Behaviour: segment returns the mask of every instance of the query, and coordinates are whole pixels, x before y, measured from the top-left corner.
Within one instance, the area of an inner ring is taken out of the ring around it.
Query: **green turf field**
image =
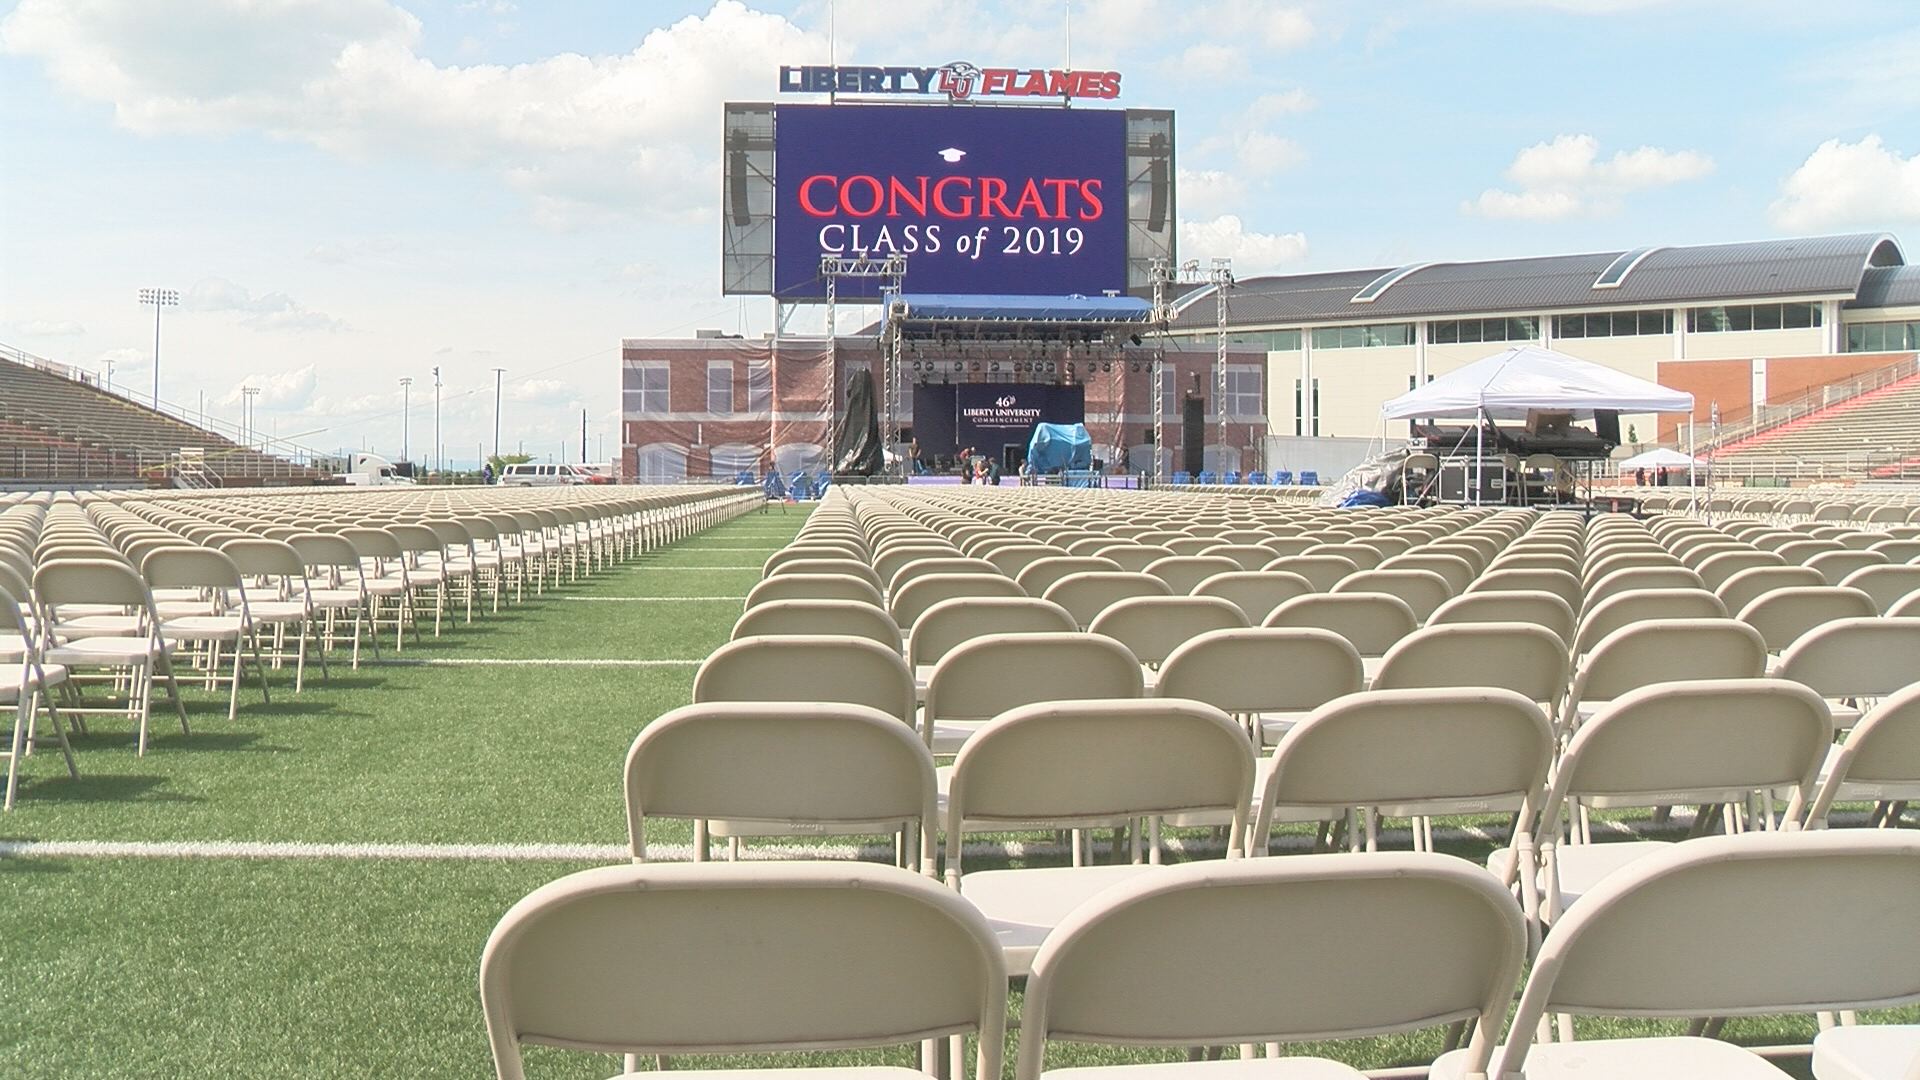
[[[69,781],[53,756],[32,757],[17,809],[0,820],[0,900],[0,1077],[487,1077],[492,1074],[475,991],[479,952],[494,922],[517,898],[558,874],[623,858],[620,768],[632,736],[653,717],[688,700],[695,662],[723,641],[764,557],[796,532],[801,512],[750,514],[689,540],[418,644],[323,683],[312,668],[305,694],[292,695],[290,673],[277,673],[271,707],[246,687],[238,720],[225,721],[224,698],[189,691],[194,734],[182,737],[169,712],[156,708],[152,749],[135,758],[128,725],[100,719],[76,744],[83,778]],[[1371,1067],[1424,1063],[1440,1049],[1438,1033],[1299,1048]],[[604,1077],[618,1070],[614,1058],[533,1049],[528,1057],[532,1077]],[[1785,1018],[1733,1025],[1732,1038],[1760,1042],[1811,1036],[1811,1019]],[[1049,1065],[1152,1059],[1137,1052],[1091,1048],[1049,1056]],[[687,831],[667,821],[648,831],[655,844],[685,843]],[[1478,860],[1490,845],[1455,840],[1452,851]],[[1603,1022],[1594,1029],[1624,1034],[1640,1026]],[[904,1052],[859,1057],[909,1064]],[[541,660],[622,662],[614,665],[528,663]]]

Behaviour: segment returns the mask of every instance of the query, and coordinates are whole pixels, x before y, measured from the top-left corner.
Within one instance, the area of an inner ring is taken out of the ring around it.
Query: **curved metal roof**
[[[1239,281],[1230,294],[1229,319],[1235,327],[1352,321],[1380,322],[1444,316],[1757,300],[1782,296],[1856,296],[1870,267],[1900,266],[1905,261],[1896,241],[1888,234],[1852,234],[1686,247],[1657,247],[1645,251],[1616,284],[1597,286],[1603,274],[1629,251],[1428,264],[1399,276],[1367,302],[1353,301],[1363,288],[1398,269],[1391,267],[1316,274],[1260,277]],[[1203,330],[1213,326],[1213,305],[1196,303],[1210,288],[1186,294],[1176,304],[1175,329]]]
[[[1850,309],[1861,309],[1920,306],[1920,266],[1892,266],[1888,267],[1871,267],[1865,271],[1859,291],[1855,298],[1844,306]]]

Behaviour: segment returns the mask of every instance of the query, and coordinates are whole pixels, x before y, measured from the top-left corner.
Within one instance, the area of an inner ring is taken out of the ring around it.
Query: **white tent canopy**
[[[1630,413],[1690,412],[1694,406],[1691,395],[1535,345],[1521,345],[1491,355],[1386,402],[1381,409],[1384,420],[1416,417],[1524,419],[1531,410],[1569,412],[1579,419],[1590,419],[1596,410]]]
[[[1679,451],[1663,448],[1655,448],[1621,461],[1618,467],[1625,472],[1641,468],[1704,468],[1707,463]]]

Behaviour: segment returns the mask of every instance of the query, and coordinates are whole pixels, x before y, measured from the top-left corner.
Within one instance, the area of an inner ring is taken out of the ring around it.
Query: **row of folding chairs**
[[[650,546],[756,508],[751,494],[673,491],[602,496],[590,504],[572,496],[514,493],[523,503],[553,502],[552,508],[495,516],[514,523],[493,529],[491,516],[458,517],[451,503],[413,505],[427,518],[404,519],[406,504],[353,492],[311,495],[184,498],[29,495],[0,500],[0,680],[0,703],[13,711],[5,805],[11,809],[22,761],[39,746],[57,744],[71,773],[75,768],[66,728],[84,729],[88,716],[123,715],[135,728],[138,753],[147,749],[154,688],[163,685],[184,732],[189,731],[176,662],[210,689],[227,687],[229,720],[236,715],[246,667],[251,666],[264,700],[270,697],[267,669],[292,665],[294,692],[301,692],[310,655],[327,671],[329,652],[349,644],[356,667],[364,640],[378,656],[383,629],[398,651],[432,610],[436,635],[452,604],[463,601],[471,622],[476,596],[489,593],[497,607],[508,585],[589,574]]]
[[[1322,710],[1288,734],[1264,772],[1228,716],[1195,701],[1076,701],[1018,707],[994,719],[957,761],[942,804],[931,758],[894,717],[867,707],[799,702],[703,703],[667,715],[641,733],[627,759],[626,786],[634,859],[645,861],[648,817],[711,817],[818,830],[904,820],[931,852],[937,815],[946,831],[947,879],[965,905],[944,894],[935,902],[971,921],[989,992],[1009,975],[1029,975],[1025,1023],[1033,1025],[1057,959],[1119,898],[1266,880],[1324,880],[1323,869],[1352,882],[1444,876],[1475,896],[1475,919],[1497,922],[1502,949],[1461,948],[1487,939],[1453,929],[1445,890],[1412,889],[1403,908],[1383,908],[1370,890],[1319,889],[1333,907],[1296,920],[1282,893],[1246,893],[1246,910],[1200,905],[1157,932],[1131,921],[1096,956],[1128,937],[1157,953],[1158,966],[1112,985],[1123,995],[1203,994],[1202,986],[1180,976],[1191,939],[1241,945],[1242,973],[1226,954],[1202,948],[1200,969],[1238,980],[1226,1000],[1252,1000],[1243,989],[1274,975],[1289,1006],[1315,1018],[1301,1026],[1183,1028],[1169,1043],[1252,1043],[1409,1029],[1465,1017],[1459,1010],[1405,1011],[1394,1025],[1363,1008],[1349,1027],[1325,1019],[1352,1014],[1334,970],[1370,986],[1454,984],[1410,960],[1440,942],[1456,964],[1469,954],[1500,968],[1477,986],[1479,1027],[1463,1052],[1439,1060],[1435,1075],[1478,1075],[1495,1052],[1516,1068],[1544,1013],[1604,1012],[1682,1016],[1841,1009],[1894,1002],[1897,995],[1831,993],[1805,995],[1762,977],[1740,1009],[1722,992],[1650,1013],[1629,1002],[1672,997],[1675,975],[1650,976],[1636,958],[1632,992],[1552,997],[1530,983],[1504,1052],[1492,1045],[1541,920],[1524,900],[1532,870],[1509,860],[1501,877],[1432,852],[1245,859],[1266,849],[1239,843],[1239,826],[1289,810],[1326,814],[1358,800],[1403,811],[1484,807],[1502,795],[1554,802],[1594,787],[1627,797],[1679,785],[1746,800],[1786,779],[1808,795],[1808,761],[1825,750],[1823,703],[1769,681],[1738,686],[1678,684],[1624,702],[1583,731],[1577,755],[1542,793],[1551,736],[1536,705],[1500,692],[1371,692]],[[1749,900],[1799,919],[1728,917],[1752,905],[1679,890],[1625,918],[1606,914],[1628,893],[1682,865],[1723,865],[1743,859],[1882,851],[1912,861],[1920,849],[1908,835],[1812,837],[1798,828],[1817,796],[1792,805],[1763,835],[1689,841],[1636,852],[1555,912],[1534,957],[1535,980],[1560,967],[1586,926],[1612,918],[1647,935],[1646,952],[1758,936],[1775,944],[1726,964],[1714,952],[1665,954],[1686,985],[1743,986],[1783,936],[1833,924],[1832,875],[1858,871],[1849,900],[1873,893],[1852,933],[1910,933],[1887,922],[1905,878],[1832,861],[1783,891],[1736,873]],[[965,871],[959,837],[974,819],[1004,830],[1040,822],[1098,825],[1150,816],[1172,819],[1224,812],[1232,818],[1226,861]],[[676,867],[591,871],[540,890],[506,917],[487,948],[486,971],[524,920],[589,881],[658,882],[853,875],[864,881],[912,879],[902,872],[740,865],[733,870]],[[690,907],[724,910],[759,948],[785,948],[787,918],[818,928],[819,905],[788,897],[751,914],[708,895]],[[1364,927],[1363,945],[1337,934],[1345,955],[1281,934],[1279,968],[1258,942],[1273,925]],[[625,956],[664,927],[642,913],[609,924],[601,911],[599,957]],[[1671,749],[1736,732],[1750,750],[1737,761],[1699,761],[1679,780]],[[510,1075],[520,1035],[553,1036],[537,1023],[521,1030],[489,1008],[503,1075]],[[1681,1046],[1708,1076],[1739,1064],[1725,1044]],[[1604,738],[1633,739],[1650,727],[1664,732],[1664,745],[1637,745],[1638,776]],[[1608,1046],[1537,1048],[1536,1067],[1569,1053],[1599,1069]],[[1140,1012],[1121,1009],[1103,1031],[1141,1033]],[[610,1050],[666,1049],[648,1039],[611,1040]],[[1920,707],[1909,694],[1901,724],[1913,730]],[[669,937],[711,945],[711,937],[676,928]],[[578,959],[538,965],[546,973],[579,969]],[[1624,948],[1611,933],[1599,954]],[[1524,827],[1512,852],[1526,853]]]

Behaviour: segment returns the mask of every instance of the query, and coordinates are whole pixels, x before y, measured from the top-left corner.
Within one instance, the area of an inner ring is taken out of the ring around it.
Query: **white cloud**
[[[510,386],[506,395],[511,401],[539,404],[558,404],[566,402],[576,395],[576,387],[572,384],[559,379],[525,379]]]
[[[308,364],[297,369],[271,374],[251,373],[232,385],[230,389],[218,402],[223,405],[233,405],[243,400],[243,388],[251,386],[261,390],[255,401],[255,407],[280,411],[297,412],[314,404],[319,381],[315,364]]]
[[[350,264],[376,260],[381,256],[389,255],[399,250],[399,241],[389,237],[371,237],[367,238],[335,240],[317,245],[307,252],[307,259],[326,264]]]
[[[1314,37],[1314,26],[1304,11],[1298,8],[1276,6],[1263,0],[1248,5],[1253,9],[1253,23],[1260,33],[1266,45],[1276,49],[1294,49],[1308,44]]]
[[[1179,206],[1182,216],[1197,219],[1228,212],[1236,207],[1247,191],[1240,173],[1221,170],[1191,170],[1183,168],[1178,170],[1177,178]]]
[[[1271,234],[1247,231],[1238,215],[1227,214],[1208,220],[1186,220],[1180,224],[1179,246],[1185,258],[1209,259],[1219,257],[1232,258],[1234,275],[1243,278],[1280,269],[1286,264],[1305,258],[1308,252],[1308,242],[1304,233]]]
[[[102,351],[95,356],[92,365],[104,374],[110,362],[113,368],[116,384],[123,383],[126,373],[147,370],[151,368],[152,356],[150,350],[136,347],[120,347]]]
[[[1283,116],[1295,115],[1313,110],[1318,106],[1318,101],[1303,88],[1295,88],[1284,92],[1264,94],[1254,99],[1245,111],[1249,121],[1257,122],[1269,120]]]
[[[181,296],[183,310],[199,312],[242,314],[241,325],[260,331],[335,332],[350,329],[345,322],[328,314],[306,308],[281,291],[255,295],[247,288],[222,277],[208,277],[199,280]]]
[[[1305,151],[1294,140],[1260,131],[1248,131],[1237,134],[1234,139],[1236,157],[1241,168],[1254,173],[1267,174],[1284,171],[1300,164],[1306,157]]]
[[[1243,72],[1247,66],[1247,57],[1242,49],[1235,46],[1203,42],[1191,45],[1167,62],[1166,66],[1175,71],[1186,73],[1189,77],[1202,80],[1214,76]]]
[[[58,320],[32,319],[5,323],[6,329],[13,333],[26,337],[67,337],[84,335],[86,328],[74,320]]]
[[[1854,144],[1835,139],[1822,143],[1782,184],[1782,196],[1769,207],[1769,216],[1776,225],[1786,230],[1809,231],[1840,227],[1885,228],[1895,224],[1920,222],[1920,153],[1908,156],[1886,146],[1878,134],[1869,134]]]
[[[1550,220],[1613,210],[1625,193],[1694,180],[1710,174],[1716,166],[1710,157],[1692,150],[1669,151],[1649,146],[1615,152],[1610,158],[1601,159],[1598,139],[1588,134],[1564,134],[1520,150],[1504,174],[1520,188],[1516,191],[1493,188],[1483,191],[1479,198],[1462,203],[1463,211],[1487,217]]]
[[[1463,212],[1477,214],[1484,217],[1532,220],[1554,220],[1575,216],[1583,211],[1584,205],[1578,197],[1566,191],[1537,191],[1511,192],[1498,189],[1487,189],[1475,200],[1461,204]]]
[[[279,0],[273,3],[203,0],[156,5],[145,0],[24,0],[0,25],[0,47],[42,59],[57,84],[75,96],[112,103],[118,124],[140,134],[261,132],[353,157],[381,152],[420,155],[449,165],[500,171],[519,190],[550,203],[545,216],[564,221],[564,204],[590,203],[625,213],[677,212],[706,203],[717,158],[713,127],[721,100],[765,95],[769,70],[802,54],[817,40],[780,16],[753,11],[738,0],[717,0],[709,11],[652,31],[630,52],[612,55],[561,54],[517,65],[441,65],[419,54],[420,21],[386,0]]]

